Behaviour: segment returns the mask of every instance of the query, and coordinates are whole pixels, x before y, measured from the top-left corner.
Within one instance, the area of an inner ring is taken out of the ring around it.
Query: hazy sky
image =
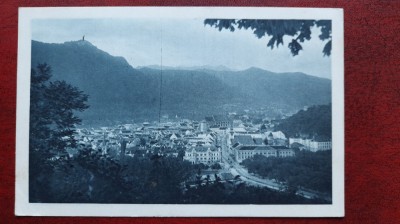
[[[169,20],[153,19],[134,19],[83,19],[54,20],[33,20],[32,25],[32,39],[49,43],[62,43],[67,41],[78,40],[84,35],[86,40],[101,49],[115,56],[124,56],[133,67],[151,65],[161,65],[161,57],[163,66],[198,66],[205,65],[216,66],[223,65],[235,70],[240,70],[252,67],[257,67],[276,72],[301,72],[312,75],[331,79],[331,58],[323,56],[322,52],[325,42],[320,41],[318,37],[320,31],[314,28],[311,41],[302,44],[303,49],[298,56],[293,57],[287,47],[292,38],[284,39],[284,45],[272,50],[266,47],[269,37],[259,39],[249,30],[237,30],[233,32],[226,30],[219,31],[203,24],[204,19]]]

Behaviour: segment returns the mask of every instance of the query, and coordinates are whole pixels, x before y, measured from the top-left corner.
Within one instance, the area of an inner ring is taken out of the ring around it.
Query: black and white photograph
[[[16,215],[71,216],[232,216],[299,217],[344,216],[344,162],[343,13],[341,9],[162,7],[80,7],[74,8],[20,8],[18,59]]]

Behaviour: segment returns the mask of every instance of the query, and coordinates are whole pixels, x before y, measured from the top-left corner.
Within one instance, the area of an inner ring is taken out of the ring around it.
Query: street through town
[[[248,173],[247,169],[245,168],[235,161],[234,156],[231,152],[228,141],[228,134],[220,134],[219,137],[221,139],[222,161],[224,163],[225,169],[229,170],[234,176],[240,175],[241,179],[245,182],[250,185],[262,187],[266,187],[274,190],[283,191],[285,190],[286,186],[273,180],[260,178],[252,174]],[[318,192],[302,188],[297,190],[296,194],[309,199],[314,198],[318,198],[323,199],[327,201],[332,201],[331,196],[324,195]]]

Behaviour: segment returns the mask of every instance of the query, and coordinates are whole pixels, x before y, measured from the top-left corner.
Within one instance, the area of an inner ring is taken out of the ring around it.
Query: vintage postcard
[[[15,214],[21,216],[145,216],[170,217],[344,217],[344,102],[343,13],[342,9],[208,7],[61,7],[57,8],[20,8],[19,15],[16,159],[16,201]]]

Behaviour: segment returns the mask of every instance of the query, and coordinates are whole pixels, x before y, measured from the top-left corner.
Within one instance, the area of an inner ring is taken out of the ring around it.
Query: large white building
[[[272,156],[277,157],[277,150],[272,148],[272,147],[264,145],[265,146],[240,146],[236,149],[234,150],[235,152],[235,160],[240,163],[241,162],[246,159],[251,158],[256,155],[262,155],[266,157],[268,157]]]
[[[295,156],[295,153],[293,149],[290,149],[284,146],[275,146],[259,145],[257,146],[240,146],[236,149],[235,150],[235,160],[240,163],[241,162],[246,159],[254,157],[256,155],[261,155],[267,157],[291,157]]]
[[[222,157],[222,153],[221,149],[211,145],[212,146],[198,146],[192,147],[186,150],[183,159],[188,161],[192,163],[193,164],[203,163],[204,164],[212,164],[217,162],[221,162]]]
[[[293,138],[289,138],[289,145],[291,145],[294,143],[298,143],[304,146],[305,149],[314,152],[324,150],[331,150],[332,148],[332,142],[330,141],[316,141],[311,139]]]
[[[269,156],[278,157],[290,157],[295,155],[294,149],[290,149],[283,145],[270,144],[270,139],[267,140],[269,145],[265,145],[265,134],[256,134],[252,135],[248,134],[249,135],[234,135],[231,139],[231,148],[235,156],[235,160],[238,162],[242,162],[244,160],[252,157],[256,155],[262,155],[266,157],[271,157]],[[272,132],[267,135],[273,140]]]

